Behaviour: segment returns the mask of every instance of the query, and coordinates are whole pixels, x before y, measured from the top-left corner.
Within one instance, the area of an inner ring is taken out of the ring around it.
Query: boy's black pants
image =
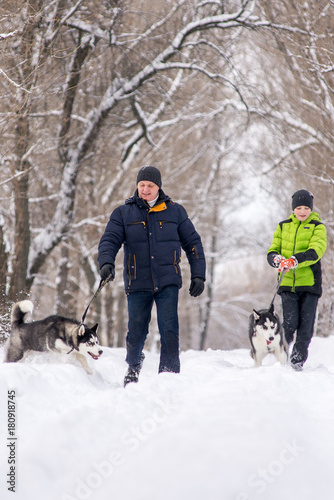
[[[283,326],[286,340],[289,345],[292,343],[295,331],[297,332],[296,339],[291,355],[291,364],[299,363],[304,364],[308,356],[308,347],[312,339],[316,312],[319,296],[308,292],[281,292],[281,296],[283,312]]]

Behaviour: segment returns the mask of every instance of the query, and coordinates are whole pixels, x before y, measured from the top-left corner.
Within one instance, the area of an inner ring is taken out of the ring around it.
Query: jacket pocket
[[[146,222],[144,221],[138,221],[136,222],[128,223],[127,226],[137,226],[137,227],[141,225],[145,230],[146,228]]]
[[[128,285],[131,286],[131,282],[132,280],[136,280],[137,276],[136,277],[137,271],[136,262],[136,258],[135,254],[130,254],[128,255],[127,264],[127,269]]]
[[[198,250],[196,245],[195,244],[192,248],[192,253],[198,261],[199,257]]]
[[[162,229],[164,228],[166,224],[170,223],[170,221],[162,220],[158,221],[157,221],[159,225],[159,228]]]
[[[174,251],[174,259],[173,263],[176,273],[176,274],[181,275],[181,272],[180,265],[179,265],[181,261],[181,249]]]
[[[168,234],[173,233],[176,229],[177,231],[177,226],[178,226],[176,222],[172,220],[159,220],[155,222],[157,222],[159,230],[159,232]]]

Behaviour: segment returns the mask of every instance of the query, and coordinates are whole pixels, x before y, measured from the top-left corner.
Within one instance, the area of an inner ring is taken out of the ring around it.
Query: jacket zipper
[[[153,290],[156,291],[158,290],[155,283],[152,270],[152,265],[150,261],[150,268],[150,269],[152,281],[153,286]],[[148,211],[147,216],[147,221],[148,233],[148,237],[150,240],[149,236],[150,232],[149,221],[149,212],[151,211]],[[150,241],[149,242],[149,247],[151,251]],[[151,260],[151,254],[150,256],[150,260]]]
[[[194,254],[196,259],[198,260],[199,258],[197,247],[195,244],[194,247],[192,249],[193,254]]]
[[[161,230],[163,228],[163,224],[165,224],[169,222],[170,221],[158,221],[160,228]]]
[[[181,258],[180,260],[180,255],[178,258],[177,253],[177,252],[175,249],[174,254],[174,260],[173,264],[177,275],[178,273],[179,275],[179,265]]]
[[[128,285],[130,288],[131,284],[131,270],[130,266],[131,262],[131,255],[129,252],[127,265],[128,273]]]
[[[146,225],[146,222],[144,221],[139,221],[137,222],[130,223],[127,225],[135,225],[142,224],[145,229]]]
[[[293,251],[292,255],[294,255],[295,251],[297,235],[299,229],[301,225],[301,223],[300,221],[296,231],[294,241]],[[293,269],[293,282],[292,291],[294,294],[295,290],[295,269]]]
[[[129,254],[128,259],[127,266],[128,272],[127,270],[128,276],[128,285],[130,288],[131,284],[131,254]],[[134,278],[132,279],[136,280],[136,258],[135,254],[133,254],[134,270],[134,274],[133,272]]]

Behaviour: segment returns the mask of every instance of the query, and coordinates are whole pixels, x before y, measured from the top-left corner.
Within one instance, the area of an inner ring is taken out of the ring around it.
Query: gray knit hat
[[[141,181],[148,181],[152,182],[158,186],[160,189],[162,185],[161,174],[160,172],[156,167],[152,166],[143,166],[139,171],[137,177],[137,184]]]
[[[296,207],[303,206],[309,207],[312,211],[313,207],[313,194],[307,190],[303,189],[296,192],[292,195],[292,209],[293,211]]]

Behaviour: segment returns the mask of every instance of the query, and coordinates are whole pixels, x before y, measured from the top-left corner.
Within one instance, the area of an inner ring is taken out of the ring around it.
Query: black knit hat
[[[312,211],[313,207],[313,194],[310,192],[304,189],[303,189],[296,192],[292,195],[292,209],[293,211],[296,207],[303,206],[309,207]]]
[[[137,177],[137,184],[141,181],[148,181],[152,182],[158,186],[160,189],[162,185],[161,174],[160,172],[156,167],[152,166],[143,166],[139,171]]]

